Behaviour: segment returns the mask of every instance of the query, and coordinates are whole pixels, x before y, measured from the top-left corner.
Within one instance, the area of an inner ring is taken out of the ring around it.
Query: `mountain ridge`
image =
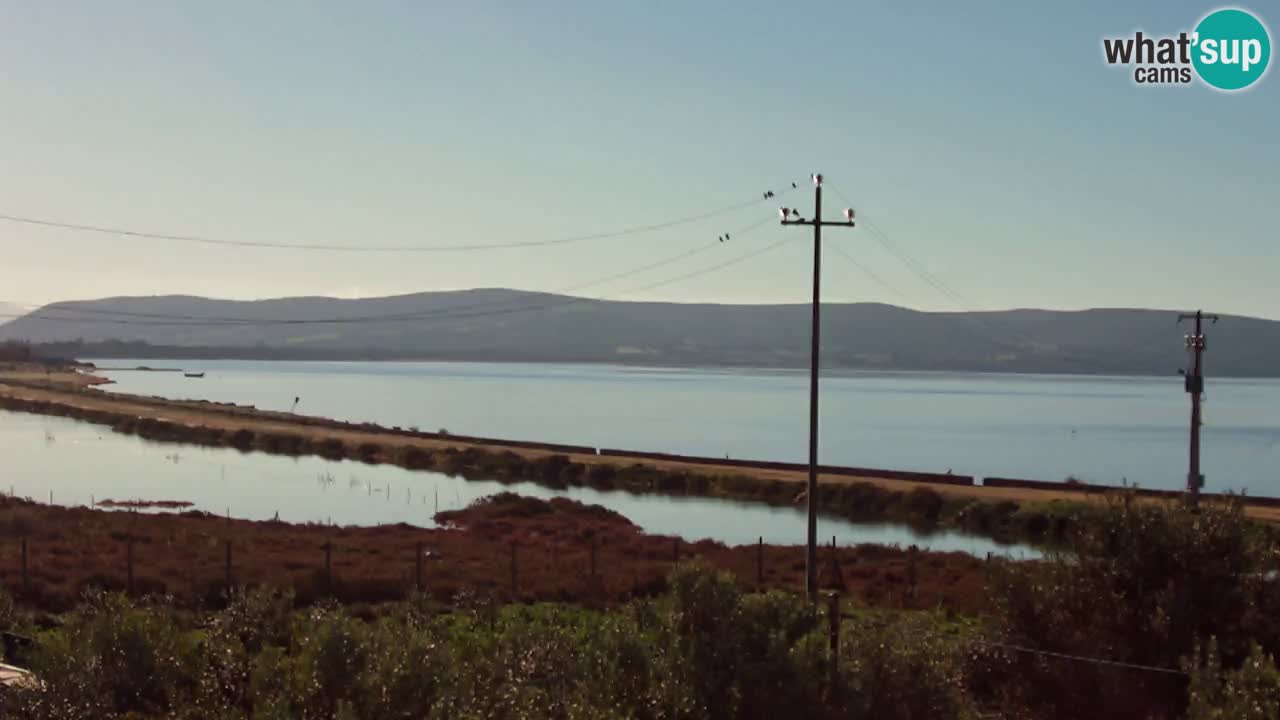
[[[23,341],[56,348],[117,353],[131,347],[154,358],[166,351],[186,357],[270,357],[590,362],[674,365],[807,367],[809,344],[808,303],[760,304],[600,300],[539,292],[481,288],[459,291],[410,293],[376,298],[290,297],[246,301],[207,298],[191,295],[129,296],[54,303],[0,326],[0,341]],[[1099,374],[1169,374],[1186,365],[1182,337],[1187,329],[1175,322],[1177,311],[1136,308],[1094,308],[1079,310],[1018,309],[974,312],[920,311],[882,303],[823,303],[823,366],[855,369],[1094,373]],[[1211,374],[1280,377],[1280,320],[1225,315],[1210,331],[1208,364]]]

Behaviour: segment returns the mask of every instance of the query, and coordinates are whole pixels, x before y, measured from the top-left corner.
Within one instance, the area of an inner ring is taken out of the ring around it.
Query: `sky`
[[[1190,2],[963,3],[795,2],[406,1],[32,2],[0,0],[0,213],[161,233],[283,244],[466,245],[546,240],[665,222],[780,192],[780,198],[660,231],[534,248],[438,253],[335,253],[202,245],[0,223],[0,301],[29,304],[117,295],[192,294],[244,299],[301,295],[359,297],[479,286],[559,291],[649,265],[732,234],[722,246],[579,293],[621,299],[729,302],[803,302],[810,292],[812,232],[765,222],[782,203],[812,215],[812,172],[824,173],[826,216],[836,218],[846,199],[935,280],[931,285],[864,227],[828,229],[824,236],[876,277],[829,249],[824,253],[823,300],[886,302],[929,310],[1120,307],[1196,308],[1280,319],[1276,202],[1280,197],[1280,77],[1274,71],[1246,93],[1223,94],[1202,86],[1138,87],[1127,70],[1103,63],[1102,37],[1186,31],[1217,4]],[[782,246],[710,273],[697,272],[780,241]],[[1277,31],[1280,3],[1248,5]]]

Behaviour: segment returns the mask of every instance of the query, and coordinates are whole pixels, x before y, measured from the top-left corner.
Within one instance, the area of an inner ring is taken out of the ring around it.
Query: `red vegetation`
[[[795,589],[802,586],[804,569],[802,548],[754,545],[731,547],[709,541],[690,544],[669,536],[646,535],[618,513],[564,499],[546,501],[502,493],[464,510],[440,514],[448,529],[424,529],[401,524],[359,528],[231,520],[198,512],[148,514],[47,506],[13,498],[0,498],[0,584],[24,603],[52,610],[68,608],[88,586],[128,589],[131,556],[133,593],[168,593],[184,604],[218,603],[226,583],[228,543],[230,547],[232,584],[292,586],[303,603],[331,594],[343,602],[378,601],[403,598],[421,579],[424,589],[446,601],[464,588],[489,593],[503,600],[613,601],[662,591],[674,559],[697,556],[736,574],[744,583]],[[885,606],[944,607],[967,612],[982,611],[984,591],[983,562],[965,554],[916,552],[870,545],[822,550],[824,584],[843,584],[845,592],[868,604]],[[829,568],[834,552],[840,572]],[[327,545],[332,574],[325,572]],[[23,574],[24,540],[27,572]]]
[[[192,507],[193,503],[188,501],[166,500],[160,500],[152,501],[136,499],[132,500],[123,500],[105,499],[96,504],[101,507],[112,508],[124,508],[141,509],[148,508],[171,509],[180,509]]]

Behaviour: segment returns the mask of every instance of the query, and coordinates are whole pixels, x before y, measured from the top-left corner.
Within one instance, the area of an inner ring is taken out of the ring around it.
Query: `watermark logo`
[[[1189,85],[1196,76],[1208,86],[1223,91],[1243,90],[1256,84],[1266,73],[1271,55],[1271,38],[1266,26],[1254,13],[1236,8],[1223,8],[1210,13],[1200,20],[1191,32],[1179,32],[1176,36],[1150,37],[1139,31],[1132,36],[1103,38],[1104,58],[1109,65],[1133,66],[1133,81],[1140,85]]]

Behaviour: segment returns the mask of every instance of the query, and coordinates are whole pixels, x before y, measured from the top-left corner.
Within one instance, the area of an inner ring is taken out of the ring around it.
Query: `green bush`
[[[1266,649],[1277,648],[1277,582],[1268,574],[1273,565],[1271,549],[1260,529],[1244,518],[1242,506],[1235,502],[1202,503],[1198,513],[1177,502],[1157,503],[1126,496],[1109,502],[1099,510],[1097,519],[1080,525],[1067,547],[1033,563],[1002,563],[996,566],[991,583],[996,612],[1003,631],[1017,642],[1048,650],[1166,668],[1177,667],[1202,639],[1216,637],[1226,663],[1238,666],[1256,640]],[[1186,695],[1178,677],[1153,673],[1119,674],[1103,666],[1082,663],[1066,672],[1059,662],[1041,659],[1020,664],[1020,683],[1028,689],[1032,704],[1053,708],[1063,717],[1086,717],[1101,706],[1122,714],[1148,712],[1154,707],[1169,713],[1180,712]]]
[[[134,712],[156,716],[176,706],[176,700],[189,690],[197,649],[192,634],[181,630],[177,621],[163,606],[136,606],[120,594],[102,594],[89,597],[85,606],[79,609],[66,632],[43,636],[32,657],[32,668],[43,684],[46,704],[101,714]]]
[[[965,718],[978,716],[973,699],[966,691],[966,653],[969,647],[964,638],[946,630],[944,625],[936,616],[915,614],[879,617],[865,616],[842,625],[840,635],[840,658],[834,687],[825,688],[839,717],[854,720],[909,720],[929,718]],[[817,637],[811,636],[809,645],[796,652],[809,655],[809,676],[823,677],[825,668],[812,658],[819,655],[812,646]]]
[[[1193,664],[1190,669],[1189,703],[1186,720],[1272,720],[1280,716],[1280,673],[1273,658],[1256,645],[1252,645],[1241,666],[1235,670],[1223,670],[1216,643],[1211,642],[1207,652],[1208,657],[1203,664]]]

